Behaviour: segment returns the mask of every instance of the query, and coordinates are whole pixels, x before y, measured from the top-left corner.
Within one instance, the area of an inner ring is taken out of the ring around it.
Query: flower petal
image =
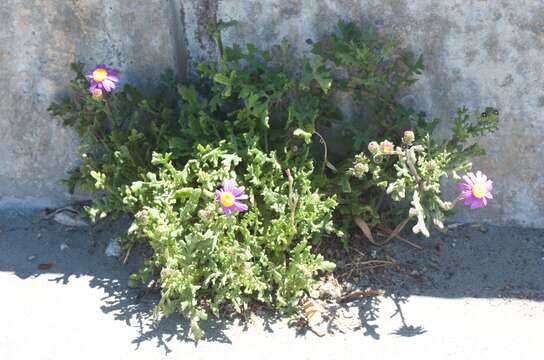
[[[241,187],[235,187],[233,190],[233,195],[236,197],[244,193],[245,191],[245,187],[243,186],[239,186]]]
[[[221,207],[227,218],[229,218],[233,211],[232,207],[225,207],[221,205]]]
[[[216,201],[220,201],[221,196],[222,192],[220,190],[216,190],[215,193],[215,199]]]
[[[113,82],[119,82],[119,77],[115,75],[109,74],[107,74],[109,75],[105,78]]]
[[[473,202],[472,200],[471,208],[474,209],[481,208],[485,206],[485,204],[483,200],[482,199],[474,198]]]
[[[248,206],[245,204],[241,202],[237,201],[235,201],[234,205],[235,209],[239,211],[239,212],[243,212],[248,210]]]
[[[468,173],[470,174],[465,175],[462,177],[463,179],[468,185],[473,186],[474,184],[474,183],[470,177],[468,175],[473,173]]]
[[[106,80],[102,81],[102,84],[104,88],[107,92],[110,92],[116,88],[115,83],[108,79],[104,79]]]
[[[489,192],[493,190],[493,182],[491,180],[487,180],[485,184],[486,186],[487,191],[489,191]]]
[[[228,192],[232,192],[234,191],[236,187],[236,183],[234,179],[225,179],[222,184],[223,190],[223,191]]]

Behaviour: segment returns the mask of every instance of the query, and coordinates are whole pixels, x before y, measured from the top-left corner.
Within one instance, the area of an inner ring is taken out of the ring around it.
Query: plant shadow
[[[0,272],[10,272],[24,281],[46,276],[48,282],[69,286],[75,279],[88,278],[89,288],[100,289],[104,294],[100,299],[100,310],[137,331],[138,336],[131,341],[137,348],[145,342],[153,342],[167,353],[171,352],[169,345],[173,340],[197,344],[190,336],[188,322],[179,315],[161,316],[156,314],[155,307],[160,297],[157,292],[150,292],[143,288],[134,289],[128,288],[128,276],[138,270],[143,262],[143,256],[137,252],[124,263],[118,258],[105,256],[105,250],[110,240],[123,233],[128,227],[127,221],[121,221],[92,229],[88,227],[67,227],[45,218],[42,211],[18,209],[14,210],[0,210]],[[233,327],[242,327],[247,331],[247,322],[239,316],[229,318],[213,318],[200,322],[206,336],[200,341],[224,343],[233,343],[225,331]],[[263,331],[272,332],[273,326],[281,318],[267,312],[260,312],[263,316]]]
[[[478,298],[513,298],[544,301],[544,249],[540,241],[543,230],[473,226],[467,225],[452,229],[448,235],[437,234],[428,239],[412,238],[426,249],[417,251],[399,242],[393,242],[385,248],[367,248],[375,259],[393,259],[397,265],[373,270],[359,280],[359,288],[382,288],[385,292],[383,296],[358,298],[340,306],[356,324],[352,329],[371,339],[379,340],[383,333],[380,328],[381,322],[389,316],[395,319],[396,329],[386,334],[411,338],[428,332],[422,325],[408,321],[404,306],[414,296],[449,298],[473,297]],[[99,289],[104,293],[99,305],[103,313],[137,330],[137,336],[131,341],[136,348],[147,342],[153,342],[167,353],[171,351],[169,344],[173,341],[191,342],[188,323],[179,316],[157,317],[153,311],[160,295],[139,289],[130,289],[127,285],[128,276],[142,264],[142,256],[131,256],[125,264],[117,259],[105,256],[104,251],[111,238],[125,230],[127,223],[108,225],[92,233],[88,228],[70,228],[43,218],[42,212],[27,210],[2,210],[0,224],[0,272],[9,272],[24,280],[45,276],[50,281],[60,285],[70,285],[74,279],[89,278],[89,287]],[[228,335],[230,329],[235,327],[247,332],[249,324],[239,317],[203,320],[202,327],[205,332],[205,341],[231,344],[232,340]],[[271,313],[259,310],[260,326],[264,332],[273,333],[276,324],[286,320]]]

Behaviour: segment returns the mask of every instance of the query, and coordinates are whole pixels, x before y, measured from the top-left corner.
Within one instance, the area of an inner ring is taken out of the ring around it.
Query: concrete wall
[[[427,69],[411,95],[403,100],[435,117],[452,117],[457,107],[466,105],[470,108],[492,106],[501,109],[500,130],[495,135],[482,140],[481,145],[489,151],[487,156],[476,160],[475,168],[481,169],[495,180],[495,200],[487,208],[477,211],[459,211],[458,220],[487,221],[498,224],[513,224],[544,227],[544,179],[541,175],[544,165],[544,70],[544,1],[530,0],[263,0],[223,0],[211,2],[203,0],[218,18],[239,20],[245,24],[244,32],[231,32],[228,41],[250,41],[262,46],[278,42],[283,37],[289,38],[304,51],[306,38],[316,39],[332,30],[339,19],[349,19],[374,25],[384,32],[398,37],[402,46],[424,55]],[[188,36],[189,54],[193,62],[209,54],[195,36]]]
[[[166,67],[185,68],[179,43],[173,39],[183,39],[178,7],[174,1],[150,0],[1,0],[0,5],[0,20],[2,27],[0,34],[0,148],[0,206],[19,205],[50,205],[61,204],[71,200],[63,186],[59,182],[76,162],[77,139],[71,131],[64,128],[58,120],[51,119],[46,110],[51,101],[62,97],[73,74],[69,70],[69,63],[76,61],[85,62],[89,67],[104,62],[123,70],[123,80],[142,85],[153,85],[160,74]]]
[[[481,140],[489,155],[477,160],[475,165],[494,179],[496,198],[489,207],[478,212],[462,211],[457,217],[467,220],[544,227],[544,181],[539,174],[544,167],[542,136],[544,132],[544,76],[542,70],[544,55],[544,2],[533,0],[167,0],[116,0],[3,0],[0,5],[0,18],[4,24],[0,37],[0,78],[4,85],[0,89],[0,193],[0,204],[15,201],[61,202],[69,200],[58,181],[76,160],[73,152],[76,142],[72,134],[50,119],[44,110],[50,101],[64,92],[69,76],[65,71],[69,62],[80,59],[90,64],[105,61],[124,69],[125,80],[147,85],[166,66],[177,67],[183,74],[187,62],[190,71],[199,60],[215,57],[216,51],[206,32],[208,21],[218,18],[239,20],[246,26],[242,32],[229,32],[225,42],[250,41],[266,47],[287,36],[304,52],[306,38],[316,39],[332,31],[339,18],[374,24],[382,31],[397,36],[403,46],[425,55],[427,69],[414,91],[403,100],[433,116],[450,118],[458,106],[480,107],[493,106],[501,110],[501,129],[494,136]]]

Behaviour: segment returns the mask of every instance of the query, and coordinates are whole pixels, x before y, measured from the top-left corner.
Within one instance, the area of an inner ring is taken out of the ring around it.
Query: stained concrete
[[[131,0],[130,4],[124,0],[2,0],[0,4],[0,18],[2,26],[0,34],[0,134],[0,206],[15,205],[41,206],[62,204],[72,200],[60,181],[77,162],[76,150],[77,144],[76,136],[58,121],[51,118],[46,110],[50,103],[61,98],[66,94],[69,81],[74,75],[68,70],[71,62],[80,61],[86,63],[88,68],[103,62],[122,70],[122,82],[128,82],[145,87],[154,87],[161,73],[168,67],[175,68],[181,75],[185,68],[182,42],[184,38],[178,4],[174,1],[154,0]]]
[[[307,50],[306,39],[315,39],[334,30],[337,20],[342,19],[373,24],[383,32],[398,37],[402,47],[424,54],[427,69],[414,90],[403,100],[434,117],[452,118],[457,107],[466,105],[470,108],[493,106],[501,110],[501,127],[496,134],[480,141],[489,154],[475,161],[475,167],[484,171],[495,181],[495,200],[486,208],[478,211],[476,217],[492,223],[544,227],[544,181],[539,173],[544,166],[542,136],[544,132],[544,95],[542,63],[544,56],[544,3],[539,1],[431,0],[169,0],[133,0],[129,6],[123,0],[4,0],[0,5],[0,16],[3,26],[0,36],[0,78],[3,83],[0,96],[0,205],[61,203],[71,200],[58,182],[77,161],[75,154],[76,140],[71,132],[49,118],[45,109],[50,102],[65,93],[70,76],[66,71],[69,61],[82,60],[89,64],[106,61],[124,70],[123,80],[142,85],[153,84],[164,67],[171,66],[193,75],[197,62],[217,56],[217,51],[207,32],[207,24],[214,19],[237,19],[245,26],[241,31],[229,30],[225,42],[250,41],[262,47],[279,42],[284,37],[290,38],[301,51]],[[476,213],[462,210],[457,217],[461,220],[473,220]],[[448,124],[441,131],[447,132]]]

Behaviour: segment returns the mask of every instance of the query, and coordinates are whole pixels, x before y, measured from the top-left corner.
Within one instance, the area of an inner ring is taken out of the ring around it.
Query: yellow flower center
[[[480,199],[484,198],[487,193],[487,190],[485,184],[475,184],[472,188],[472,195],[477,198]]]
[[[230,207],[234,205],[235,199],[234,195],[232,193],[228,192],[223,192],[221,195],[220,200],[221,204],[225,207]]]
[[[104,81],[108,75],[107,71],[106,70],[102,68],[97,68],[99,69],[94,70],[92,74],[93,80],[100,83]]]

